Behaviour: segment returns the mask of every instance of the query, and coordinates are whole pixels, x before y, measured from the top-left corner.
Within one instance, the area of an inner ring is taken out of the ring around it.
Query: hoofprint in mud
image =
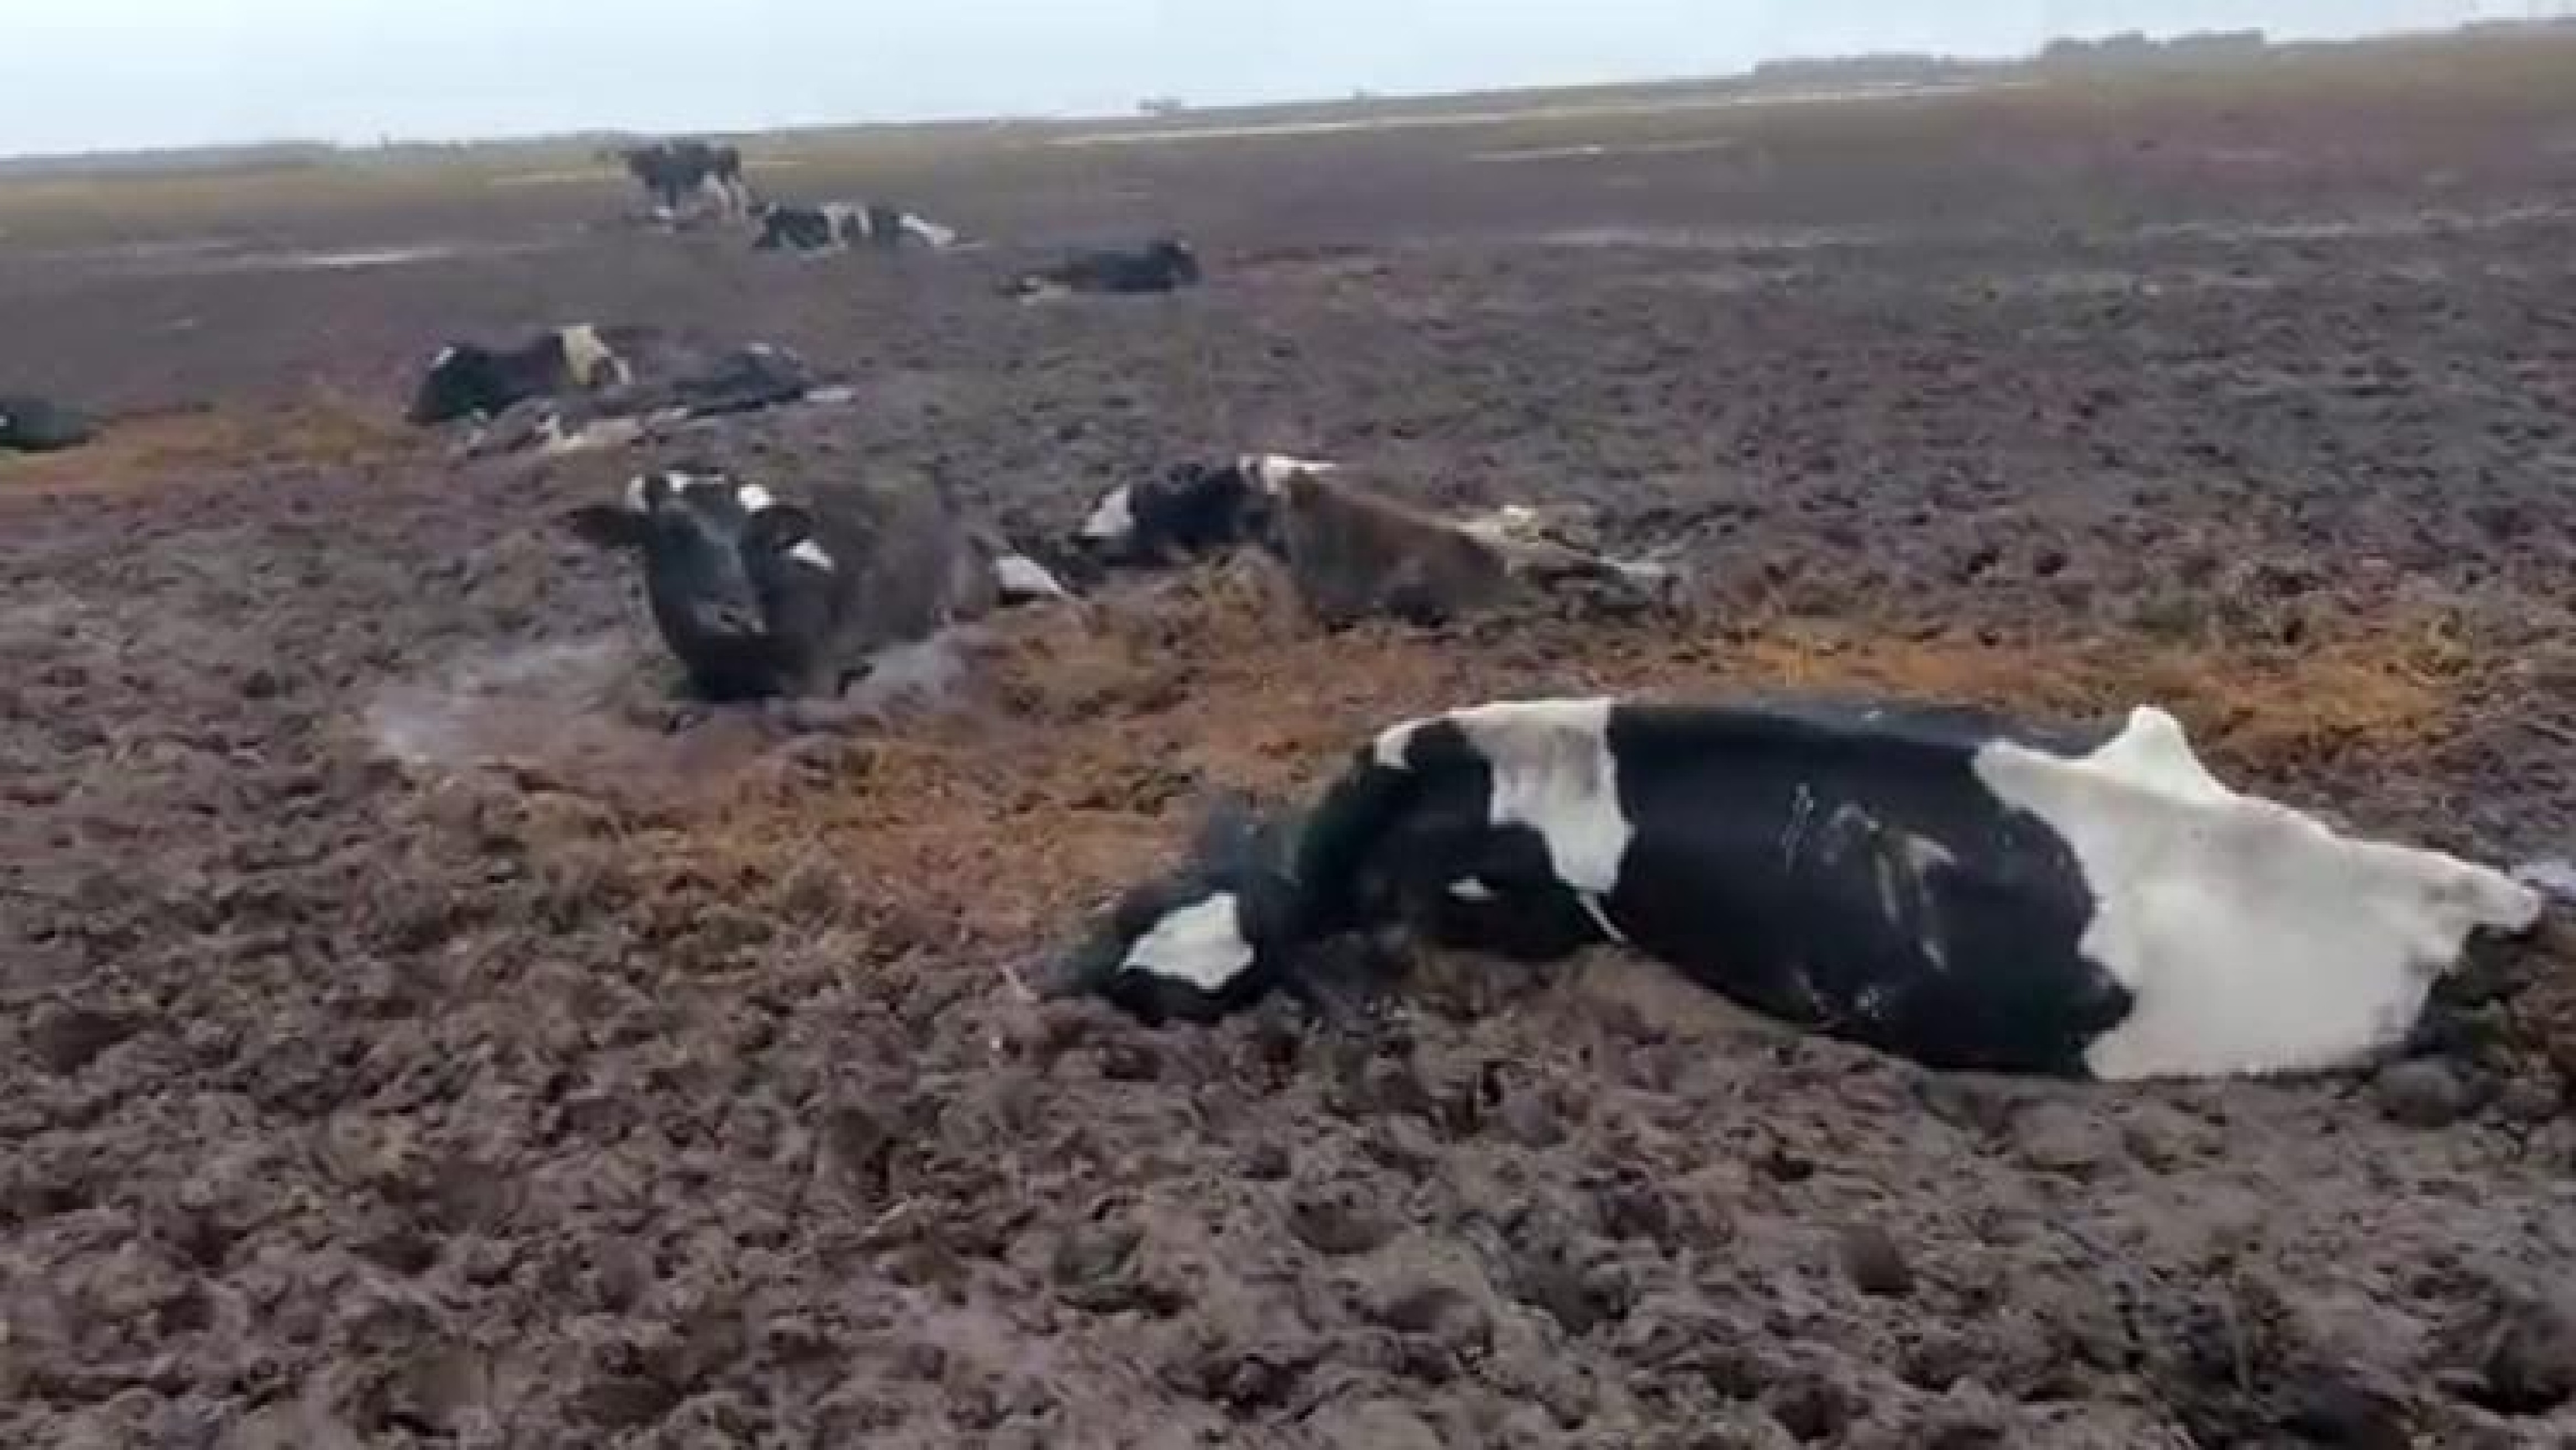
[[[1942,1066],[2127,1080],[2281,1074],[2354,1067],[2399,1046],[2473,932],[2526,933],[2540,918],[2541,894],[2501,872],[2436,852],[2353,838],[2294,808],[2230,789],[2210,774],[2169,712],[2140,706],[2106,739],[2049,738],[1976,712],[1900,705],[1767,707],[1669,705],[1603,698],[1500,701],[1389,727],[1303,819],[1287,853],[1208,864],[1134,892],[1053,977],[1053,990],[1098,991],[1151,1017],[1212,1017],[1247,1005],[1295,974],[1299,952],[1335,936],[1396,921],[1451,945],[1541,960],[1612,942],[1667,962],[1725,996],[1797,1025]]]

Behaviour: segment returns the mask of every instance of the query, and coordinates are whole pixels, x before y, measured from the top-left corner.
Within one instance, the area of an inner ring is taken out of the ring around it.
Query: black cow
[[[2404,1041],[2430,990],[2478,929],[2527,932],[2542,911],[2538,892],[2491,869],[2434,852],[2351,838],[2290,807],[2233,792],[2208,774],[2170,714],[2140,707],[2115,731],[2060,735],[2023,730],[1978,711],[1900,706],[1686,706],[1595,698],[1500,702],[1395,725],[1362,751],[1297,830],[1293,852],[1238,853],[1135,891],[1052,974],[1052,992],[1102,992],[1151,1017],[1211,1018],[1293,977],[1301,952],[1337,936],[1395,923],[1455,946],[1544,961],[1602,942],[1634,946],[1725,996],[1792,1024],[1943,1067],[2116,1079],[2286,1073],[2353,1066]]]
[[[0,395],[0,453],[16,452],[37,453],[61,451],[80,447],[94,440],[96,424],[76,410],[42,398],[23,395]]]
[[[552,330],[517,348],[503,351],[468,342],[451,344],[437,353],[417,390],[408,415],[412,424],[428,426],[473,416],[492,417],[530,398],[565,396],[633,383],[636,371],[601,328],[585,325]]]
[[[575,509],[565,520],[577,537],[599,547],[637,552],[656,626],[701,695],[713,701],[827,697],[863,673],[867,657],[887,647],[919,640],[1008,603],[1064,593],[1045,571],[966,522],[939,487],[855,485],[817,489],[809,500],[787,500],[723,474],[663,473],[635,478],[619,502]]]
[[[1006,290],[1025,301],[1075,294],[1140,294],[1167,293],[1198,284],[1204,279],[1194,248],[1184,239],[1164,237],[1135,250],[1087,252],[1053,266],[1015,278]]]
[[[762,228],[754,244],[757,250],[840,251],[863,246],[892,251],[908,245],[943,251],[958,243],[955,230],[898,208],[872,203],[832,202],[814,206],[767,205],[758,212]]]

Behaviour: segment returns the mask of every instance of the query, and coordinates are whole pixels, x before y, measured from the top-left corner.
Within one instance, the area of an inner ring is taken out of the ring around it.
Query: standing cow
[[[615,153],[664,215],[681,213],[684,201],[694,196],[712,197],[727,216],[748,213],[749,198],[738,149],[730,145],[715,146],[695,139],[625,148]]]
[[[1237,849],[1131,893],[1054,972],[1053,992],[1099,992],[1152,1019],[1219,1016],[1293,979],[1301,953],[1337,935],[1398,923],[1455,946],[1541,961],[1610,942],[1656,957],[1718,993],[1789,1023],[1944,1067],[2119,1080],[2289,1073],[2354,1066],[2399,1045],[2475,931],[2528,932],[2542,911],[2538,892],[2494,870],[2432,851],[2347,837],[2298,809],[2232,791],[2206,771],[2173,716],[2140,707],[2115,731],[2062,737],[2023,730],[1976,711],[1897,706],[1695,707],[1597,698],[1504,701],[1397,724],[1361,750],[1283,850]]]
[[[575,536],[592,545],[636,554],[657,629],[702,696],[713,701],[829,697],[863,673],[868,657],[887,647],[926,639],[946,626],[980,617],[1005,604],[1065,593],[1045,570],[966,521],[936,486],[847,485],[815,489],[807,499],[786,499],[721,473],[664,472],[635,478],[619,501],[576,508],[566,519]]]

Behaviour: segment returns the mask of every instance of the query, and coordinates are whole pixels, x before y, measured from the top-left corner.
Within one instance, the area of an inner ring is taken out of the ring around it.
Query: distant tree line
[[[2270,49],[2267,34],[2260,30],[2193,32],[2160,41],[2133,30],[2093,40],[2062,38],[2051,43],[2037,59],[2043,68],[2129,69],[2262,58]]]

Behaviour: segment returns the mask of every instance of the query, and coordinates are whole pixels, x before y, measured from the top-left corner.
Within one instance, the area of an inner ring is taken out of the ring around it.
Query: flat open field
[[[996,243],[949,258],[791,260],[619,224],[627,198],[579,157],[523,151],[295,174],[0,184],[0,381],[117,414],[90,451],[0,462],[0,1441],[14,1446],[2089,1447],[2576,1445],[2576,954],[2563,921],[2534,945],[2485,952],[2440,1009],[2435,1067],[2382,1079],[2105,1090],[1942,1076],[1751,1021],[1615,955],[1551,973],[1433,960],[1375,1013],[1323,1024],[1281,1008],[1211,1031],[1149,1032],[1100,1009],[1019,1007],[1004,978],[1173,849],[1209,790],[1293,795],[1383,722],[1511,690],[1900,689],[2067,717],[2164,702],[2229,779],[2391,834],[2508,863],[2576,848],[2576,45],[2527,41],[2328,56],[2289,71],[1901,100],[1545,116],[1482,124],[1068,145],[1047,129],[788,139],[750,152],[772,196],[887,195]],[[1029,544],[1066,534],[1101,490],[1179,459],[1263,447],[1334,457],[1421,501],[1592,500],[1621,547],[1682,547],[1697,620],[1314,633],[1246,566],[1141,584],[1001,624],[937,711],[843,739],[675,707],[632,579],[553,525],[634,461],[464,465],[396,421],[415,374],[441,342],[595,319],[790,344],[860,383],[852,407],[731,423],[691,446],[777,485],[877,466],[942,473]],[[1211,284],[1172,299],[1015,307],[993,286],[1026,258],[1172,226],[1200,241]]]

